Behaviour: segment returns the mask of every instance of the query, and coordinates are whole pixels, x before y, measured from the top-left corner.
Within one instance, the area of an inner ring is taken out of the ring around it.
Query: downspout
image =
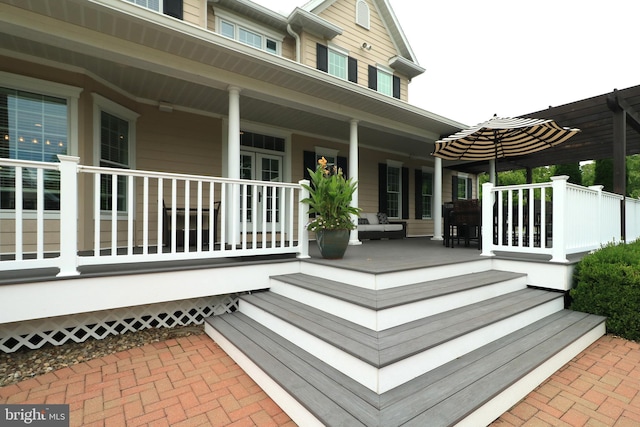
[[[300,36],[295,32],[293,30],[290,24],[287,24],[287,32],[295,39],[296,43],[296,62],[300,63]]]

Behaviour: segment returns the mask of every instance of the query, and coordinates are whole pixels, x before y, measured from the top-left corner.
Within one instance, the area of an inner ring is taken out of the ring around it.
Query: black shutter
[[[471,178],[467,178],[467,199],[472,199],[473,197],[473,182]]]
[[[317,69],[321,71],[328,72],[328,50],[327,46],[317,43]]]
[[[164,14],[174,17],[178,19],[183,19],[183,0],[163,0],[163,10]]]
[[[357,59],[350,57],[348,57],[348,79],[350,82],[357,83],[358,79]]]
[[[458,177],[456,176],[452,176],[452,201],[454,201],[458,200]]]
[[[337,166],[340,170],[342,168],[343,176],[348,179],[349,175],[348,174],[348,160],[346,157],[342,157],[338,156],[336,160]]]
[[[377,90],[377,68],[373,66],[369,65],[368,68],[368,86],[370,89]]]
[[[399,99],[400,99],[400,78],[396,76],[393,76],[393,97]]]
[[[422,176],[423,174],[421,170],[415,170],[415,177],[414,181],[415,189],[414,187],[415,205],[415,219],[422,219],[423,214],[422,207],[422,187],[423,183],[422,181],[423,177]]]
[[[315,152],[307,151],[303,151],[303,167],[304,165],[303,175],[304,179],[311,180],[311,178],[307,169],[312,169],[310,170],[315,171],[316,167],[316,157]]]
[[[379,171],[379,183],[378,181],[379,189],[379,202],[378,211],[380,212],[387,213],[387,167],[386,163],[379,163],[378,167]]]
[[[409,168],[403,166],[402,171],[402,184],[401,182],[402,188],[402,219],[409,219]]]

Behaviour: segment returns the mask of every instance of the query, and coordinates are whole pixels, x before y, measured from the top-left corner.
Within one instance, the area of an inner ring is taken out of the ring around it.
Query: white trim
[[[337,159],[340,150],[323,147],[317,146],[315,148],[315,152],[316,156],[325,156],[329,157],[329,156]]]
[[[338,53],[342,55],[344,55],[348,57],[350,53],[348,49],[339,46],[332,42],[327,42],[327,47],[331,50],[333,50]]]
[[[242,146],[241,144],[241,150],[259,152],[267,154],[279,153],[282,157],[283,161],[281,173],[283,182],[291,182],[291,161],[292,156],[291,151],[291,143],[292,135],[291,131],[284,130],[269,126],[252,122],[241,121],[240,126],[241,130],[282,138],[285,140],[285,152],[266,150],[252,147]]]
[[[128,137],[129,143],[129,152],[128,167],[135,170],[136,128],[136,124],[139,114],[96,93],[92,93],[93,105],[93,139],[94,155],[93,164],[99,166],[101,156],[99,148],[101,143],[100,128],[100,113],[104,111],[129,122],[129,133]]]
[[[387,159],[386,162],[387,166],[391,167],[402,168],[404,164],[403,162],[395,160],[389,159]]]
[[[282,54],[282,45],[285,38],[284,34],[276,32],[261,25],[246,19],[238,15],[216,8],[214,9],[215,21],[215,33],[223,37],[228,38],[221,33],[222,21],[226,21],[230,24],[234,25],[234,36],[232,40],[247,46],[255,47],[242,42],[239,39],[239,28],[252,32],[262,37],[261,50],[268,53],[275,54],[266,49],[267,38],[268,39],[276,42],[276,55],[281,56]]]
[[[40,79],[33,78],[1,71],[0,72],[0,86],[6,87],[19,90],[66,99],[67,103],[67,136],[68,140],[67,155],[71,155],[75,156],[78,154],[79,138],[79,113],[78,100],[80,95],[83,90],[82,88]]]
[[[129,126],[128,133],[128,169],[136,169],[136,124],[139,114],[115,102],[96,93],[92,93],[93,105],[93,164],[100,167],[101,155],[101,112],[105,112],[128,122]],[[129,209],[134,209],[134,218],[136,214],[135,207],[135,191],[134,198],[125,212],[118,212],[118,220],[127,220]],[[101,211],[101,219],[106,220],[111,219],[111,215],[110,211]]]

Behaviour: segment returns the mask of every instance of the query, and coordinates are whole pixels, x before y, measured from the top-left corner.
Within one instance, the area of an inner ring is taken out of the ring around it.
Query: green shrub
[[[640,341],[640,242],[637,241],[629,244],[610,245],[584,257],[577,265],[574,271],[573,288],[570,292],[572,300],[571,309],[578,311],[607,316],[606,326],[608,332],[634,341]]]

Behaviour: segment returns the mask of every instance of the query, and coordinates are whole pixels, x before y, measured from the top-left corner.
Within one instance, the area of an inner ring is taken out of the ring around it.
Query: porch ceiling
[[[359,120],[361,145],[427,158],[432,150],[432,143],[442,135],[456,131],[461,124],[378,93],[365,87],[341,80],[301,64],[254,49],[200,28],[119,0],[81,0],[24,2],[20,0],[1,0],[0,5],[0,21],[4,21],[0,41],[0,54],[81,72],[95,76],[136,100],[152,104],[162,102],[170,103],[177,109],[185,109],[222,117],[228,114],[228,86],[241,87],[241,119],[303,133],[345,141],[349,140],[349,119]]]
[[[613,92],[543,110],[522,115],[524,117],[552,119],[562,126],[581,129],[581,132],[564,143],[549,149],[525,156],[500,159],[496,162],[497,169],[503,171],[550,165],[608,158],[613,158],[614,140],[613,111],[608,107],[608,99]],[[636,86],[616,91],[617,97],[625,101],[628,106],[637,113],[640,112],[640,86]],[[626,133],[626,155],[640,154],[640,132],[633,128],[631,120],[627,120]],[[488,162],[477,162],[455,165],[451,162],[443,164],[458,170],[473,173],[488,172]]]

